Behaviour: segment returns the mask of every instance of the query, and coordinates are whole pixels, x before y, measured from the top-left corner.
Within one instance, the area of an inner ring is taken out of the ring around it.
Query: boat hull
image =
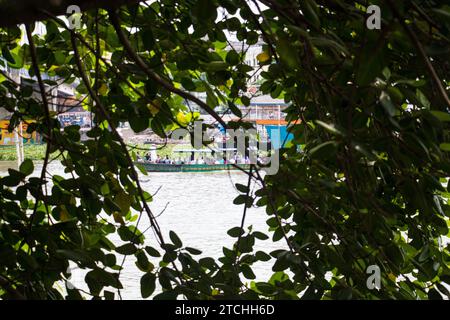
[[[144,167],[146,171],[151,172],[200,172],[223,171],[233,171],[240,170],[239,167],[243,170],[250,170],[250,164],[237,164],[238,168],[231,164],[215,164],[211,165],[205,164],[168,164],[154,163],[138,162],[136,163]]]

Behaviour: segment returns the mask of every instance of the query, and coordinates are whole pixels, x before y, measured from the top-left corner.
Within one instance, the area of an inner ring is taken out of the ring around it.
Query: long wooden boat
[[[173,164],[153,163],[142,161],[140,161],[135,163],[141,165],[147,170],[145,171],[152,172],[199,172],[222,171],[235,171],[240,169],[246,170],[250,170],[250,164],[238,164],[235,166],[231,164]],[[237,165],[240,168],[236,168]]]

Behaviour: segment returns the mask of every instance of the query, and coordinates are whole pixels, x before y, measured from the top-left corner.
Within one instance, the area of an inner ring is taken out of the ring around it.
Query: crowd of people
[[[153,160],[151,153],[147,152],[144,156],[138,155],[138,160],[139,160],[151,163],[170,164],[206,164],[210,165],[215,164],[250,164],[250,160],[248,156],[247,157],[243,157],[235,153],[229,160],[225,157],[218,159],[212,156],[206,158],[202,156],[201,157],[193,158],[192,157],[171,159],[168,155],[161,157],[158,155]]]

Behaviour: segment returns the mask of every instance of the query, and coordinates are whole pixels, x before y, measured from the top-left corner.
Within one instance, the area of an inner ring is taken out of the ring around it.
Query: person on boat
[[[200,159],[199,158],[197,163],[200,164],[204,164],[205,162],[202,156]]]

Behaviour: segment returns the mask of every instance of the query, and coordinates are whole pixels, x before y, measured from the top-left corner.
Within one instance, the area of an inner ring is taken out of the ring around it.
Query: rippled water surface
[[[233,204],[233,200],[239,193],[234,187],[234,183],[247,184],[247,176],[239,172],[215,172],[213,173],[150,173],[146,176],[141,176],[141,182],[144,189],[153,195],[159,189],[150,206],[155,215],[162,213],[157,219],[166,238],[171,229],[177,233],[185,245],[203,250],[202,256],[221,257],[223,246],[231,247],[234,240],[225,233],[231,228],[240,225],[243,210],[243,206],[237,206]],[[141,299],[139,283],[142,273],[135,267],[133,256],[126,259],[121,278],[123,284],[122,297],[126,299]],[[268,227],[265,222],[267,218],[264,208],[250,208],[247,212],[246,225],[253,225],[253,230],[267,231]],[[254,270],[258,280],[266,279],[270,274],[273,261],[256,264]],[[268,251],[284,246],[280,243],[273,244],[270,240],[257,242],[256,248]],[[71,281],[76,286],[84,287],[82,270],[75,270]],[[62,165],[55,163],[49,166],[49,172],[64,176]],[[4,175],[7,168],[17,166],[14,162],[0,163],[0,176]],[[157,244],[150,229],[146,234],[147,238],[146,242],[150,245]],[[140,224],[140,231],[145,230],[149,225],[148,220],[144,216]],[[39,174],[42,165],[35,164],[35,175]]]

